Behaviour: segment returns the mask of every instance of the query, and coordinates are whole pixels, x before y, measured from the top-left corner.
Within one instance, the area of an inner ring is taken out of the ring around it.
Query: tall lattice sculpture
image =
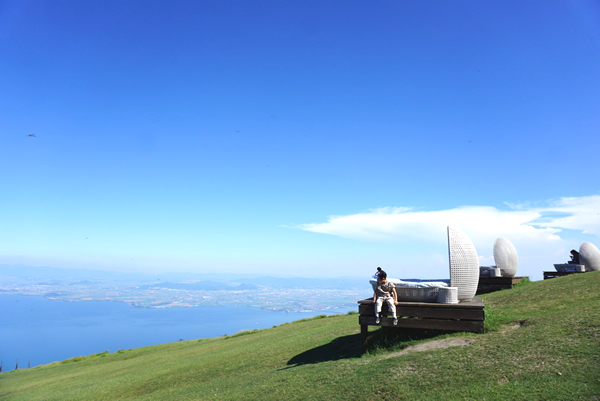
[[[496,267],[501,269],[502,276],[507,277],[514,277],[517,271],[518,263],[518,257],[517,252],[513,244],[507,238],[497,238],[494,244],[493,251]]]
[[[473,244],[469,237],[462,231],[456,228],[448,226],[448,242],[450,266],[451,287],[458,287],[458,301],[471,301],[477,290],[479,279],[479,263],[477,253]]]

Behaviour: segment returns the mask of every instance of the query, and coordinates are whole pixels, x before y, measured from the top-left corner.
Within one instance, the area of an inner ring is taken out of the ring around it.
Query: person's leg
[[[390,312],[392,312],[393,320],[393,324],[396,325],[397,323],[396,307],[395,307],[393,298],[387,298],[386,301],[388,305]]]
[[[379,297],[378,297],[375,304],[375,310],[376,324],[379,324],[380,322],[380,317],[379,315],[381,311],[383,302],[384,301],[383,298]]]

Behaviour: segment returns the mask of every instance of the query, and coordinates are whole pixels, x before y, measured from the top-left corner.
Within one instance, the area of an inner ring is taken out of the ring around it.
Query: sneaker
[[[375,323],[378,324],[380,323],[380,317],[376,317],[376,319]]]
[[[397,317],[396,319],[395,317],[393,320],[393,325],[397,325],[398,321]]]

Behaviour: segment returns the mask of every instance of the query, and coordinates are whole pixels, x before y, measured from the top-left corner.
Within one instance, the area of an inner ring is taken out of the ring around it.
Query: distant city
[[[297,312],[324,312],[356,306],[358,301],[372,295],[367,279],[318,279],[261,277],[236,279],[225,282],[210,280],[194,280],[192,275],[183,275],[184,280],[177,280],[176,275],[160,277],[149,275],[120,274],[112,272],[47,268],[35,268],[24,266],[0,266],[0,293],[39,296],[51,300],[71,302],[100,301],[115,301],[124,302],[134,307],[149,308],[177,308],[203,306],[244,306],[276,311]]]

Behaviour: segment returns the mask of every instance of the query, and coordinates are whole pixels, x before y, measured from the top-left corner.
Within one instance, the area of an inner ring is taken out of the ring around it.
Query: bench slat
[[[484,325],[483,321],[457,320],[431,319],[416,319],[410,318],[398,319],[398,324],[393,326],[393,318],[382,317],[379,326],[382,326],[398,328],[406,328],[429,329],[441,330],[462,331],[475,332],[479,333],[483,332]],[[362,325],[375,325],[375,316],[369,316],[359,315],[359,323]]]
[[[484,313],[483,309],[436,308],[397,305],[396,308],[397,316],[450,319],[480,320],[484,320]],[[375,316],[375,309],[373,305],[359,305],[359,311],[360,315],[371,316]],[[382,315],[390,314],[386,305],[384,304],[382,308]]]

